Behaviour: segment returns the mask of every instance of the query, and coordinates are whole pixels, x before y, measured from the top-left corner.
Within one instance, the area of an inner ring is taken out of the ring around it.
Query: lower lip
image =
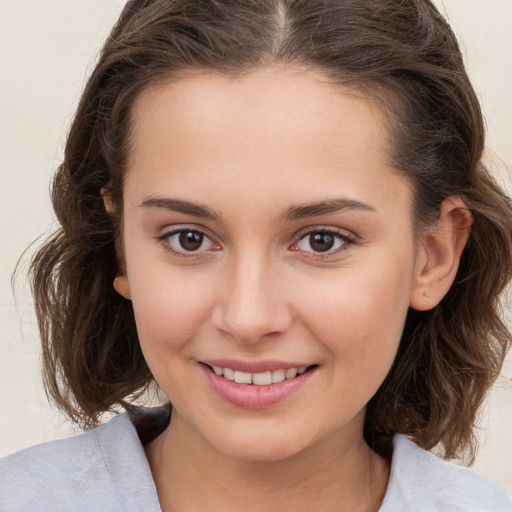
[[[287,380],[274,384],[261,386],[252,384],[240,384],[217,375],[206,366],[202,364],[199,365],[207,379],[208,383],[213,391],[225,401],[236,406],[247,409],[262,409],[271,407],[287,399],[301,388],[315,372],[314,368],[292,379]]]

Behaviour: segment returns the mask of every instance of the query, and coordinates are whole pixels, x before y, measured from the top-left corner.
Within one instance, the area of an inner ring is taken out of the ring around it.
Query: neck
[[[313,510],[317,512],[343,511],[360,512],[376,512],[379,508],[385,493],[389,476],[389,464],[371,450],[363,440],[362,433],[345,437],[333,435],[284,460],[260,461],[242,460],[219,453],[185,423],[179,416],[174,416],[167,430],[145,448],[163,512],[182,512],[240,510],[247,512],[265,512],[280,511],[284,509]]]

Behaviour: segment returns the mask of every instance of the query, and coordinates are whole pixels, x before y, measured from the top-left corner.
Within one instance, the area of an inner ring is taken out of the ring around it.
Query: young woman
[[[484,136],[482,116],[453,33],[429,0],[287,1],[179,0],[129,1],[105,45],[80,102],[53,189],[54,207],[61,227],[38,252],[32,264],[33,286],[43,342],[46,385],[55,402],[83,427],[95,427],[101,414],[122,404],[130,411],[79,437],[32,448],[0,461],[0,510],[140,510],[187,511],[248,510],[381,511],[512,510],[511,495],[468,470],[443,461],[427,451],[435,447],[448,459],[474,453],[473,430],[478,409],[501,368],[511,337],[498,314],[498,300],[512,273],[512,213],[509,200],[481,164]],[[172,404],[155,410],[137,409],[126,402],[156,382]]]

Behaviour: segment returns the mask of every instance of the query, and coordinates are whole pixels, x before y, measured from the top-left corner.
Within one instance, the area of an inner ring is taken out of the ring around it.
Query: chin
[[[244,461],[261,462],[276,462],[291,458],[301,452],[301,448],[280,442],[278,443],[273,443],[263,442],[256,445],[252,442],[247,442],[249,443],[232,445],[224,448],[224,454],[235,459]]]
[[[295,433],[286,432],[284,429],[278,430],[274,429],[254,428],[238,429],[237,432],[227,431],[223,432],[219,438],[212,440],[211,444],[216,451],[224,455],[235,459],[247,461],[270,462],[274,462],[287,459],[296,455],[302,452],[311,444],[310,440]]]

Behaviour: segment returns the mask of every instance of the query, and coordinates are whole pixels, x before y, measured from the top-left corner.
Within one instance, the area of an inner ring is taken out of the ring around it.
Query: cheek
[[[211,301],[204,290],[205,280],[200,278],[185,270],[164,266],[162,270],[158,272],[158,265],[154,265],[152,271],[145,273],[142,279],[130,279],[130,286],[132,293],[132,299],[139,337],[142,348],[149,358],[155,359],[172,349],[178,351],[196,337],[198,330],[210,313],[211,307]]]
[[[412,274],[407,272],[408,267],[390,258],[389,264],[382,260],[376,265],[366,265],[363,270],[348,269],[318,286],[318,282],[311,280],[302,292],[302,310],[308,312],[302,317],[307,327],[332,355],[337,364],[341,363],[355,373],[376,371],[383,378],[393,362],[402,334],[409,303],[409,296]]]

